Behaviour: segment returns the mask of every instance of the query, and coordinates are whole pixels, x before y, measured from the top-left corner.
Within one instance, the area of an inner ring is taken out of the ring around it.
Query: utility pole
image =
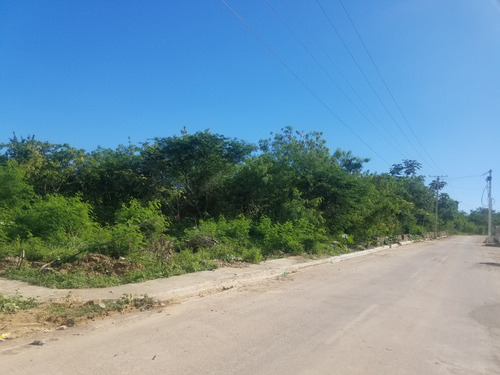
[[[486,180],[488,184],[488,236],[486,240],[486,244],[495,244],[495,240],[492,235],[492,197],[491,193],[492,189],[492,171],[491,169],[488,171],[489,175],[486,179]]]
[[[440,182],[440,178],[443,177],[448,177],[446,176],[431,176],[429,177],[434,177],[436,178],[435,183],[436,194],[435,211],[435,220],[434,231],[435,239],[439,238],[438,237],[438,210],[439,194],[439,190],[440,190],[444,187],[446,183],[444,182]]]

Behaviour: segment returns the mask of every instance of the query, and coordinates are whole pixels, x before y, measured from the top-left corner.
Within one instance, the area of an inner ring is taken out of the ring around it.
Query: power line
[[[356,103],[352,100],[326,69],[312,53],[310,50],[302,41],[293,30],[290,25],[286,22],[279,12],[266,0],[264,1],[268,6],[276,15],[287,29],[291,33],[294,38],[308,54],[335,86],[354,107],[365,119],[382,137],[386,142],[398,152],[403,156],[403,152],[390,141],[363,112]]]
[[[484,174],[482,175],[471,175],[467,176],[453,177],[448,177],[448,179],[459,179],[474,178],[483,177],[484,175]]]
[[[395,143],[400,143],[393,134],[393,133],[389,131],[371,109],[361,96],[338,67],[333,60],[330,55],[314,36],[307,26],[302,22],[301,18],[296,11],[289,1],[286,2],[288,6],[308,33],[318,46],[322,52],[323,52],[330,63],[336,71],[354,93],[359,100],[382,128],[387,134]],[[405,158],[409,158],[408,154],[404,151],[397,150],[400,154],[404,155]]]
[[[406,124],[422,149],[437,169],[440,169],[436,163],[423,145],[419,138],[416,134],[413,129],[395,98],[393,94],[382,75],[378,67],[373,58],[356,27],[349,13],[345,7],[342,0],[338,0],[342,7],[347,17],[363,47],[376,71],[383,84],[393,101]]]
[[[238,19],[257,39],[289,72],[300,83],[319,103],[323,105],[328,112],[333,116],[361,142],[390,167],[390,163],[388,162],[379,154],[362,138],[344,121],[332,110],[328,104],[324,101],[301,79],[291,68],[260,36],[231,6],[229,6],[225,0],[220,0]]]
[[[405,138],[422,160],[426,162],[431,168],[435,170],[426,159],[415,146],[412,142],[394,117],[391,112],[383,101],[371,82],[352,53],[350,49],[344,40],[335,26],[332,20],[328,15],[323,7],[319,1],[320,0],[316,0],[316,2],[319,7],[328,21],[330,25],[340,40],[356,66],[364,78],[379,101],[389,116]]]

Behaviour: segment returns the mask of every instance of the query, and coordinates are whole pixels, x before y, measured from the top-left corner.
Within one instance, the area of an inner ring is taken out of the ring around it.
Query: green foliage
[[[20,310],[27,310],[36,307],[37,305],[36,301],[32,298],[24,298],[18,295],[10,296],[4,296],[0,293],[0,313],[13,313]]]
[[[263,257],[261,249],[257,247],[251,247],[249,248],[244,248],[241,252],[241,256],[243,261],[251,263],[258,263],[262,261]]]
[[[14,257],[19,256],[23,251],[28,261],[36,261],[47,262],[57,259],[62,259],[70,257],[75,254],[77,254],[86,243],[86,242],[77,238],[73,238],[69,241],[63,244],[52,244],[44,242],[41,238],[35,237],[31,237],[22,240],[18,238],[15,240],[1,246],[0,249],[0,258],[9,256]]]
[[[127,256],[147,247],[152,245],[159,237],[165,233],[170,224],[162,214],[160,204],[156,201],[150,202],[145,206],[136,200],[132,200],[128,205],[124,204],[120,210],[115,213],[115,224],[107,228],[101,229],[98,234],[98,240],[93,242],[89,249],[115,258]]]
[[[235,246],[231,244],[219,244],[214,246],[210,249],[211,257],[225,262],[232,263],[240,261],[252,263],[257,263],[263,260],[263,256],[260,247],[241,247]]]
[[[11,210],[27,206],[34,195],[32,186],[25,182],[25,172],[21,169],[17,167],[15,161],[9,161],[4,165],[0,165],[0,210]]]
[[[196,243],[202,243],[200,239],[206,239],[213,240],[206,242],[210,245],[220,242],[237,246],[245,246],[249,245],[250,241],[249,235],[251,227],[251,221],[240,214],[236,219],[230,220],[226,220],[224,216],[220,216],[218,220],[208,219],[210,220],[200,220],[199,225],[193,228],[186,229],[184,238],[187,242]]]
[[[173,212],[174,215],[193,217],[195,221],[204,217],[208,214],[215,216],[215,211],[225,200],[216,198],[222,197],[222,192],[237,164],[241,163],[255,148],[239,140],[232,140],[217,134],[213,134],[208,131],[189,134],[184,130],[181,136],[162,138],[156,138],[153,145],[147,145],[144,153],[148,167],[146,173],[152,176],[157,186],[162,186],[164,190],[182,189],[182,200],[177,200],[177,212]]]
[[[259,248],[252,246],[253,241],[249,234],[252,230],[252,222],[240,214],[236,219],[230,220],[226,220],[224,216],[219,217],[218,221],[212,220],[205,221],[201,220],[198,226],[194,228],[187,229],[184,238],[187,244],[199,244],[204,250],[209,252],[212,258],[228,262],[241,261],[256,263],[262,260],[262,254]]]
[[[25,174],[23,170],[18,168],[14,161],[7,161],[5,165],[0,165],[0,245],[9,242],[9,227],[13,224],[15,213],[20,210],[25,209],[30,205],[31,200],[34,196],[33,190],[31,186],[25,182]]]
[[[470,211],[469,215],[465,216],[465,213],[459,213],[458,219],[456,220],[458,223],[457,227],[457,231],[464,233],[468,233],[486,235],[488,230],[488,208],[478,208],[478,209]],[[500,226],[500,213],[493,210],[492,215],[492,227]]]
[[[226,220],[224,216],[219,217],[216,228],[216,234],[217,238],[220,238],[223,242],[232,243],[239,246],[245,246],[249,245],[250,241],[250,237],[249,236],[252,224],[252,222],[241,214],[235,219],[231,220]]]
[[[7,143],[0,144],[0,149],[4,149],[6,158],[11,161],[15,161],[24,172],[28,181],[36,193],[43,196],[49,194],[54,194],[73,195],[78,191],[74,189],[78,186],[77,172],[84,163],[86,156],[84,150],[72,148],[67,144],[53,144],[36,140],[34,136],[26,138],[21,137],[20,139],[14,134],[13,138]]]
[[[24,239],[35,237],[50,245],[61,245],[66,243],[75,237],[80,237],[84,238],[90,236],[96,228],[95,224],[91,217],[91,206],[87,203],[83,202],[79,196],[71,197],[65,197],[58,195],[48,195],[44,198],[38,198],[26,209],[16,211],[13,217],[13,222],[8,228],[9,237],[13,239],[18,237]]]
[[[178,253],[173,259],[172,264],[173,269],[181,273],[189,273],[196,272],[209,269],[215,269],[216,267],[212,260],[209,252],[203,249],[195,253],[191,251],[187,250],[183,250]]]
[[[259,235],[263,253],[269,255],[278,253],[293,254],[301,254],[304,252],[317,253],[321,244],[326,243],[327,239],[324,229],[316,227],[309,222],[304,218],[293,221],[286,221],[283,223],[273,223],[269,217],[263,216],[260,221],[256,229]]]
[[[144,205],[134,199],[127,205],[123,205],[121,209],[115,214],[115,221],[117,225],[125,225],[135,227],[138,229],[145,241],[153,240],[157,238],[167,230],[169,224],[165,217],[161,214],[161,204],[157,201],[151,201]]]
[[[415,160],[404,159],[402,164],[393,164],[393,165],[390,171],[390,175],[395,176],[401,177],[402,176],[409,177],[416,176],[416,173],[421,169],[422,165],[422,164]]]
[[[354,155],[353,155],[351,151],[345,151],[338,149],[333,153],[333,158],[335,161],[345,172],[357,174],[361,173],[363,168],[363,164],[368,162],[371,160],[368,158],[360,158]]]
[[[86,275],[80,272],[66,273],[51,272],[43,273],[41,270],[32,268],[24,268],[22,269],[9,269],[5,272],[4,276],[8,278],[23,281],[34,285],[38,285],[50,288],[71,289],[103,287],[113,286],[123,284],[123,283],[119,277],[110,275]]]
[[[270,138],[259,141],[259,152],[246,142],[206,131],[189,134],[185,130],[178,136],[156,138],[150,143],[122,146],[112,149],[98,149],[89,153],[64,144],[56,144],[15,136],[6,143],[0,144],[0,222],[0,257],[26,255],[28,261],[75,260],[83,253],[96,252],[117,258],[126,256],[146,266],[121,277],[91,280],[82,274],[67,275],[41,274],[29,269],[9,270],[9,275],[52,286],[91,286],[144,280],[215,267],[212,260],[258,262],[264,257],[286,254],[316,254],[342,252],[353,246],[363,247],[403,234],[422,236],[433,230],[435,191],[443,188],[444,184],[425,186],[425,177],[416,175],[422,166],[414,159],[393,165],[388,174],[373,174],[362,171],[367,160],[340,149],[331,154],[320,132],[302,133],[286,127]],[[487,212],[482,208],[467,214],[458,211],[458,203],[446,194],[441,194],[439,202],[439,227],[447,231],[486,234]],[[500,225],[499,213],[493,213],[494,225]]]
[[[153,200],[150,181],[143,172],[143,159],[139,147],[132,145],[127,146],[119,145],[116,150],[99,148],[88,155],[83,164],[76,172],[76,177],[80,187],[83,198],[93,205],[98,221],[102,223],[109,223],[114,221],[116,211],[120,210],[124,204],[128,204],[132,199],[138,199],[142,201]]]

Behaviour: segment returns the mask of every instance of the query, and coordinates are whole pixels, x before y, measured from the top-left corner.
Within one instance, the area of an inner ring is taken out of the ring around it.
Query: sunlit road
[[[72,374],[300,374],[464,374],[500,374],[500,248],[483,247],[481,237],[455,237],[450,239],[401,247],[346,261],[307,268],[284,277],[165,307],[160,311],[142,313],[64,331],[53,332],[44,347],[24,346],[0,352],[0,370],[6,374]]]

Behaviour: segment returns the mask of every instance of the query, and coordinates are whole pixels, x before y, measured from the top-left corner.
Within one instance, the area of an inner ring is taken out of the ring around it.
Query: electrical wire
[[[302,41],[297,35],[291,27],[285,20],[277,10],[267,1],[269,0],[263,0],[268,6],[276,15],[289,32],[291,33],[294,38],[313,60],[323,72],[335,86],[353,106],[365,119],[379,134],[385,141],[399,153],[403,156],[403,152],[390,141],[370,119],[366,115],[359,107],[342,88],[332,76],[313,54],[310,50]]]
[[[330,25],[348,53],[356,66],[383,107],[391,119],[397,127],[403,136],[422,160],[426,162],[432,169],[436,171],[436,170],[418,150],[399,124],[400,123],[396,120],[391,112],[383,101],[371,82],[352,53],[350,49],[340,34],[338,30],[334,24],[331,18],[326,12],[324,8],[318,0],[315,1],[328,21]]]
[[[395,98],[386,81],[383,77],[379,69],[367,47],[362,38],[358,30],[344,4],[342,0],[338,0],[342,7],[349,21],[362,45],[378,75],[387,91],[392,99],[396,107],[404,120],[407,126],[410,130],[414,138],[415,138],[422,149],[436,168],[440,170],[439,166],[436,163],[426,149],[413,129]]]
[[[375,114],[361,96],[358,92],[353,86],[335,63],[329,54],[309,29],[306,24],[302,21],[301,16],[297,14],[297,12],[290,2],[289,0],[285,1],[292,12],[299,21],[303,27],[314,41],[319,48],[326,57],[337,73],[344,81],[352,91],[360,102],[362,103],[369,113],[387,134],[394,142],[394,143],[399,144],[398,140],[393,133],[388,130],[383,123]],[[410,158],[408,154],[404,151],[399,150],[398,152],[405,158]]]
[[[261,43],[280,63],[291,74],[328,112],[348,130],[361,142],[377,156],[388,165],[392,165],[387,161],[377,152],[342,119],[336,112],[332,110],[330,106],[317,95],[290,67],[260,36],[225,0],[220,0],[237,18],[257,39]]]
[[[481,204],[483,207],[483,208],[487,206],[487,205],[484,204],[483,200],[485,191],[488,189],[488,185],[487,184],[483,190],[481,198]]]
[[[457,179],[474,178],[483,177],[484,175],[484,174],[482,175],[473,175],[457,177],[448,177],[448,179]]]

